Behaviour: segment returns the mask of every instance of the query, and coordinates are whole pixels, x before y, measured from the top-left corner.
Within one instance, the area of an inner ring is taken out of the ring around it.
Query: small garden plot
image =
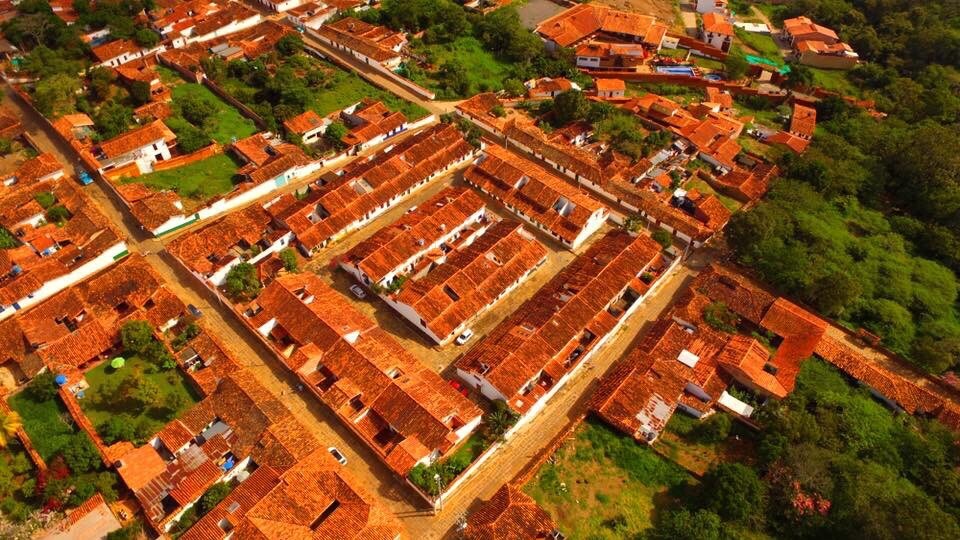
[[[175,85],[172,91],[174,109],[179,111],[180,116],[192,123],[196,120],[190,116],[196,116],[205,132],[213,139],[222,144],[229,144],[235,139],[240,139],[254,134],[257,130],[252,120],[243,116],[240,112],[222,100],[206,87],[200,84],[189,83]]]
[[[627,82],[626,96],[642,96],[648,93],[652,93],[672,100],[682,105],[698,102],[702,101],[705,97],[702,89],[680,85],[649,83],[635,83]]]
[[[765,57],[776,62],[782,58],[781,49],[773,37],[767,34],[752,33],[738,28],[735,29],[736,37],[746,48],[750,49],[759,56]]]
[[[168,422],[178,416],[199,400],[184,376],[174,367],[164,369],[137,356],[126,359],[124,367],[115,370],[109,362],[105,362],[85,373],[85,377],[90,386],[85,393],[86,397],[81,402],[85,413],[108,444],[122,440],[142,443],[159,430]]]
[[[232,157],[226,154],[220,154],[177,168],[160,171],[137,177],[130,177],[122,179],[121,183],[139,183],[156,190],[171,190],[177,192],[180,196],[197,201],[203,201],[222,194],[229,193],[234,187],[234,178],[239,167]]]
[[[851,82],[847,76],[847,71],[841,70],[833,70],[816,68],[807,66],[809,70],[813,75],[813,85],[848,96],[861,97],[861,91]]]
[[[687,473],[679,467],[659,456],[649,448],[593,420],[587,420],[577,430],[574,440],[561,447],[550,461],[543,465],[536,475],[525,487],[525,491],[550,513],[562,531],[570,538],[621,538],[634,537],[652,526],[653,514],[662,508],[673,505],[675,496],[692,482]]]
[[[485,49],[480,41],[474,37],[468,36],[458,38],[450,42],[437,44],[428,44],[418,43],[414,49],[415,54],[423,56],[433,67],[427,70],[408,66],[408,76],[415,82],[437,92],[439,98],[450,98],[465,97],[480,92],[502,90],[504,81],[511,76],[513,71],[510,65],[498,59],[490,52]]]
[[[755,450],[756,434],[724,412],[717,412],[703,421],[698,420],[686,414],[678,412],[672,416],[666,428],[654,445],[657,451],[671,460],[701,474],[705,473],[712,465],[723,462],[733,462],[751,464],[756,461]]]
[[[29,388],[9,398],[9,403],[12,409],[20,415],[25,430],[36,450],[45,461],[49,461],[71,442],[76,437],[81,436],[74,428],[68,412],[66,408],[57,396],[55,390],[48,395],[42,397],[33,392]],[[49,385],[54,389],[52,380]]]
[[[705,195],[715,195],[726,208],[731,212],[736,212],[741,208],[742,204],[738,201],[715,190],[706,182],[698,179],[695,179],[688,182],[685,189],[695,189]]]

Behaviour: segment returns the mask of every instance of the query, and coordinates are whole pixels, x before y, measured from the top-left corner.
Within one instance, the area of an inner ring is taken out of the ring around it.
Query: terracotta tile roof
[[[281,476],[278,482],[257,502],[248,509],[235,530],[233,538],[240,540],[284,538],[311,538],[319,540],[391,540],[405,535],[399,522],[385,506],[359,486],[352,476],[329,456],[326,449],[320,449],[304,459]],[[240,512],[244,509],[246,502],[241,502]]]
[[[252,163],[258,166],[262,165],[273,156],[273,139],[268,137],[261,132],[239,140],[232,144],[231,147],[240,157],[245,163]]]
[[[655,94],[649,93],[626,102],[621,107],[652,121],[657,124],[675,131],[697,122],[696,118],[682,107],[679,103]]]
[[[844,42],[828,43],[815,38],[810,40],[799,40],[795,42],[794,47],[798,53],[811,52],[824,55],[849,56],[857,59],[858,56],[850,45]]]
[[[617,364],[615,368],[602,379],[590,402],[590,409],[612,426],[642,442],[648,443],[653,441],[663,429],[676,408],[687,381],[672,365],[675,361],[659,359],[640,349],[635,349],[631,354]]]
[[[236,211],[197,230],[176,238],[167,245],[167,251],[176,257],[193,272],[208,276],[238,259],[243,259],[251,254],[247,251],[257,244],[262,249],[271,245],[287,232],[273,227],[271,217],[258,203]]]
[[[491,125],[498,130],[503,131],[507,124],[508,119],[512,117],[512,111],[505,109],[506,116],[502,117],[497,116],[493,111],[495,108],[504,106],[502,101],[494,93],[489,92],[477,94],[459,103],[455,106],[456,110],[467,116]]]
[[[798,154],[803,153],[810,144],[810,139],[800,137],[786,131],[779,131],[772,135],[766,138],[765,141],[769,144],[786,147],[788,149]]]
[[[121,528],[121,524],[114,515],[103,496],[98,492],[70,512],[66,516],[52,531],[48,530],[43,536],[45,540],[70,540],[78,538],[92,538],[98,535],[102,536]]]
[[[744,127],[742,123],[725,115],[716,113],[710,113],[698,122],[691,124],[675,130],[676,134],[686,139],[702,153],[713,158],[728,168],[734,168],[734,159],[741,149],[740,145],[736,141]]]
[[[598,78],[594,80],[595,85],[598,92],[624,91],[626,87],[625,82],[621,79]]]
[[[224,8],[216,11],[208,15],[200,17],[195,24],[193,32],[193,37],[200,37],[212,33],[225,27],[232,23],[248,20],[253,17],[258,16],[256,12],[238,2],[227,2]]]
[[[120,460],[120,465],[116,469],[121,478],[129,489],[136,491],[145,486],[166,471],[166,463],[155,448],[149,444],[145,444],[123,455]]]
[[[397,49],[406,42],[406,37],[401,33],[393,31],[385,27],[372,25],[352,17],[346,17],[337,21],[324,24],[318,31],[319,35],[371,59],[380,62],[388,61],[399,56]]]
[[[615,34],[640,40],[644,43],[653,46],[659,46],[667,30],[666,26],[657,22],[654,17],[614,9],[593,4],[579,4],[541,22],[536,29],[539,34],[563,47],[568,47],[599,32]]]
[[[353,308],[346,300],[314,274],[304,273],[280,276],[264,290],[245,312],[251,325],[257,328],[270,321],[276,321],[271,332],[278,353],[287,358],[288,366],[299,373],[324,402],[349,426],[359,421],[364,424],[356,428],[369,446],[380,455],[395,472],[404,476],[412,465],[435,450],[445,453],[457,440],[454,431],[480,416],[480,410],[448,385],[434,372],[424,366],[380,328]],[[385,442],[377,436],[389,425],[394,429],[390,440]],[[404,459],[390,455],[396,451],[410,454],[411,448],[417,452]],[[279,340],[292,344],[288,350]]]
[[[796,103],[794,103],[790,125],[789,132],[795,135],[806,138],[812,138],[816,127],[816,109]]]
[[[819,36],[828,42],[834,42],[839,41],[838,35],[831,29],[812,22],[812,20],[804,16],[784,20],[782,25],[785,32],[796,39],[808,36]]]
[[[162,140],[169,143],[177,138],[163,122],[159,120],[124,133],[99,145],[100,152],[107,158],[113,158],[121,156]]]
[[[345,144],[352,145],[363,144],[377,137],[386,135],[402,127],[407,122],[407,118],[401,112],[392,112],[381,102],[365,98],[351,114],[341,112],[341,117],[348,119],[348,124],[353,123],[351,129],[342,139]]]
[[[309,194],[300,201],[290,194],[284,194],[266,210],[296,234],[298,240],[308,251],[320,247],[333,238],[354,229],[357,222],[378,208],[391,205],[417,185],[427,181],[451,165],[468,157],[474,150],[452,124],[440,124],[413,135],[396,144],[389,152],[380,153],[367,160],[354,162],[344,169],[342,174],[330,181],[313,184]]]
[[[606,206],[533,161],[498,145],[488,143],[481,158],[464,173],[465,180],[501,201],[527,218],[540,224],[570,244],[578,237],[594,215],[599,212],[606,216]]]
[[[288,132],[299,134],[303,134],[317,129],[324,126],[324,119],[312,110],[308,110],[303,113],[294,117],[284,121],[284,126]]]
[[[467,187],[450,187],[441,191],[390,225],[381,229],[346,252],[340,259],[341,263],[355,266],[375,283],[382,281],[388,274],[396,271],[446,236],[463,227],[471,217],[484,210],[486,205],[478,195]]]
[[[533,86],[529,90],[529,95],[534,96],[551,95],[573,89],[573,83],[568,79],[560,77],[554,78],[545,77],[535,80]]]
[[[131,40],[127,39],[118,39],[90,49],[99,62],[106,62],[126,53],[129,54],[140,51],[141,47]]]
[[[550,515],[518,487],[512,484],[505,484],[488,500],[468,516],[464,536],[469,540],[533,540],[550,538],[551,533],[557,530],[556,525]]]
[[[406,281],[395,296],[395,300],[411,307],[434,335],[443,338],[448,336],[458,328],[481,313],[500,298],[509,287],[521,280],[545,259],[547,251],[538,241],[524,231],[520,223],[508,219],[494,225],[477,240],[447,256],[445,262],[422,277]]]
[[[247,512],[271,492],[280,482],[279,472],[268,466],[263,466],[258,468],[237,487],[212,510],[206,514],[180,537],[185,540],[211,540],[225,538],[228,532],[242,523]],[[224,522],[229,525],[224,526]]]
[[[720,90],[719,88],[711,86],[705,87],[706,101],[712,103],[716,103],[720,105],[724,108],[730,108],[734,106],[733,96],[729,92]]]
[[[141,106],[134,109],[134,116],[141,121],[145,121],[164,120],[173,114],[173,111],[168,102],[156,101]]]
[[[29,184],[34,182],[42,178],[56,173],[63,170],[63,166],[58,161],[54,155],[49,153],[44,153],[33,158],[29,159],[18,165],[14,171],[8,174],[2,174],[0,177],[5,181],[11,177],[16,179],[16,183],[20,185]],[[0,186],[0,195],[4,194],[6,190]],[[6,215],[6,212],[0,210],[0,214]]]
[[[749,170],[737,167],[713,181],[724,187],[742,200],[756,200],[766,193],[773,178],[777,176],[779,170],[777,166],[766,162],[759,162]]]
[[[637,279],[644,271],[651,270],[661,262],[659,245],[645,235],[633,236],[625,231],[615,230],[594,243],[543,287],[511,316],[494,329],[456,364],[459,370],[482,376],[503,395],[508,397],[507,403],[512,408],[523,411],[536,401],[539,394],[549,389],[585,355],[590,346],[614,328],[621,313],[606,309],[628,288],[641,295],[646,289]],[[527,392],[525,387],[531,382],[535,383]],[[578,356],[570,357],[579,346]],[[594,338],[580,340],[588,335]]]
[[[734,31],[733,26],[725,16],[719,13],[713,12],[702,14],[702,27],[705,32],[730,36],[734,36]]]
[[[697,276],[691,285],[691,289],[701,292],[714,301],[723,302],[730,309],[754,324],[759,325],[765,313],[776,300],[775,296],[744,276],[723,266],[712,265]]]

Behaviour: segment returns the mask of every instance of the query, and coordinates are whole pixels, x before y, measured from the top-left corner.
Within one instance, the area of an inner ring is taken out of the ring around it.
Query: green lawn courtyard
[[[73,428],[72,422],[68,424],[69,413],[58,397],[44,401],[37,401],[29,391],[22,391],[11,397],[8,402],[11,408],[20,414],[24,428],[37,451],[45,461],[49,461],[75,437],[83,435]]]
[[[229,144],[234,138],[239,139],[249,136],[255,133],[257,129],[253,121],[243,115],[236,109],[222,100],[206,87],[200,84],[185,83],[174,85],[172,90],[174,106],[178,99],[183,99],[189,96],[202,100],[212,105],[216,111],[214,115],[214,124],[209,133],[212,138],[222,144]]]
[[[234,186],[234,178],[239,167],[232,157],[226,154],[219,154],[181,167],[150,173],[142,176],[122,178],[121,183],[140,183],[158,191],[167,189],[175,191],[182,197],[202,201],[230,192]]]
[[[138,426],[137,431],[146,434],[153,434],[160,430],[169,420],[178,416],[199,401],[199,397],[189,384],[185,376],[176,368],[161,370],[137,356],[126,359],[125,365],[119,369],[112,368],[109,362],[104,362],[83,374],[90,387],[85,392],[85,396],[81,403],[84,412],[93,424],[102,432],[102,427],[108,420],[119,415],[129,416],[132,424]]]
[[[570,538],[612,539],[637,537],[639,533],[651,527],[654,515],[659,509],[673,505],[673,492],[682,489],[693,480],[683,469],[659,456],[649,448],[615,432],[597,421],[587,420],[576,431],[575,438],[559,449],[551,462],[546,462],[525,487],[525,491],[550,513],[563,533]]]

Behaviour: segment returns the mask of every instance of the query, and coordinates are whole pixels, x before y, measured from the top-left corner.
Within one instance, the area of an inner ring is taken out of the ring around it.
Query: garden
[[[3,499],[0,508],[8,518],[26,527],[32,511],[39,509],[49,511],[78,506],[99,490],[109,502],[117,499],[118,477],[104,467],[99,452],[87,435],[76,427],[59,397],[53,373],[46,372],[37,376],[26,388],[9,399],[9,405],[19,415],[23,427],[37,451],[49,467],[45,473],[36,473],[25,460],[26,456],[15,439],[7,437],[7,450],[0,452],[0,493]]]
[[[415,82],[436,92],[440,98],[453,98],[462,97],[471,92],[496,91],[502,90],[504,81],[511,77],[513,69],[511,65],[496,58],[493,54],[486,50],[478,39],[472,36],[463,36],[449,42],[428,44],[416,41],[413,48],[414,53],[423,57],[437,69],[427,70],[408,65],[400,72]]]
[[[222,100],[206,87],[200,84],[184,82],[173,86],[172,91],[174,109],[178,111],[181,117],[191,122],[195,119],[206,131],[212,139],[222,144],[228,144],[235,140],[244,138],[255,133],[257,129],[252,120],[242,115],[239,111]]]
[[[239,167],[234,158],[227,154],[223,153],[191,163],[181,167],[159,171],[136,177],[126,177],[121,180],[122,183],[139,183],[155,190],[171,190],[177,193],[182,197],[196,201],[204,201],[216,196],[228,193],[234,189],[234,179]]]
[[[84,374],[89,387],[80,403],[84,412],[108,445],[122,440],[142,444],[165,425],[200,400],[163,345],[154,338],[148,324],[141,321],[133,321],[125,324],[122,330],[125,352],[120,361],[104,362]]]

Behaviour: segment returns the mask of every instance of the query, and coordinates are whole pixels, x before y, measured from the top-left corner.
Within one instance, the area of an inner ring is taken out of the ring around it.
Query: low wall
[[[681,35],[668,34],[669,37],[677,40],[679,47],[689,49],[698,53],[702,56],[705,56],[722,61],[726,59],[728,54],[703,42],[689,36]]]
[[[39,472],[43,472],[47,470],[47,466],[45,462],[33,445],[32,442],[23,427],[21,427],[16,431],[16,436],[20,441],[25,451],[33,462]],[[7,400],[0,399],[0,411],[7,413],[13,412],[6,401]]]
[[[181,65],[166,58],[162,54],[158,54],[157,57],[159,63],[178,72],[183,77],[187,80],[197,83],[200,83],[203,78],[201,74],[193,71]]]
[[[192,153],[175,157],[168,160],[155,162],[153,166],[153,172],[156,172],[184,166],[219,154],[223,152],[223,146],[218,143],[214,143]]]
[[[202,77],[202,84],[212,91],[216,95],[236,108],[245,116],[251,119],[260,130],[266,130],[267,126],[263,118],[247,106],[231,95],[220,87],[213,81],[207,77]]]
[[[411,92],[423,98],[432,100],[436,98],[436,94],[406,78],[401,76],[378,64],[363,64],[374,68],[382,75]],[[307,45],[304,50],[313,55],[333,63],[341,68],[355,73],[368,82],[379,88],[390,91],[381,87],[379,83],[361,70],[354,69],[350,63],[345,61],[336,54],[328,54]],[[309,37],[318,41],[322,44],[326,45],[322,39],[308,31]]]
[[[98,450],[104,465],[109,468],[112,464],[109,460],[108,455],[108,448],[97,432],[92,423],[83,412],[75,396],[65,387],[61,387],[59,391],[60,396],[67,409],[77,426],[88,435]]]

